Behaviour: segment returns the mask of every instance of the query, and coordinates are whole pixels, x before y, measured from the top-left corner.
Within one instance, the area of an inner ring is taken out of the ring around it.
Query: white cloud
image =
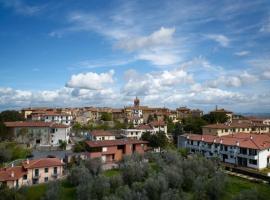
[[[181,61],[181,58],[176,53],[167,51],[149,51],[140,53],[139,54],[136,58],[142,60],[148,61],[152,63],[154,65],[159,66],[163,66],[175,64]]]
[[[235,55],[238,56],[245,56],[251,53],[248,51],[238,51],[240,52],[236,52]]]
[[[215,80],[209,81],[208,84],[211,87],[220,87],[223,85],[224,85],[228,87],[240,87],[244,85],[248,85],[257,81],[258,81],[258,77],[249,73],[245,71],[241,73],[239,72],[235,72],[235,74],[228,74],[220,76]],[[238,73],[239,73],[239,75],[235,75]]]
[[[268,17],[266,21],[265,19],[265,21],[261,28],[260,27],[260,32],[270,33],[270,17]]]
[[[166,93],[172,89],[172,88],[176,87],[180,88],[182,86],[189,83],[193,83],[193,79],[192,75],[189,74],[181,69],[177,68],[179,69],[170,70],[170,71],[166,70],[158,72],[148,73],[144,75],[139,74],[135,71],[134,70],[126,72],[126,79],[127,81],[123,88],[123,92],[128,95],[141,95],[145,96],[157,94],[160,94],[164,92]]]
[[[41,11],[43,7],[41,6],[31,6],[26,4],[21,0],[0,0],[0,4],[1,2],[5,7],[12,8],[14,9],[16,13],[24,15],[33,15]]]
[[[72,75],[70,80],[67,82],[66,86],[72,88],[77,88],[95,90],[99,90],[103,88],[106,84],[109,84],[114,82],[113,78],[114,72],[114,70],[110,70],[110,71],[106,73],[102,73],[98,74],[93,72],[83,73],[78,74],[76,75]]]
[[[137,37],[131,38],[127,38],[120,41],[119,42],[117,45],[118,49],[119,48],[125,49],[129,51],[139,50],[147,48],[155,47],[157,46],[170,44],[172,41],[173,34],[175,33],[175,28],[167,28],[161,27],[160,29],[154,32],[148,36]]]
[[[218,43],[223,47],[228,47],[230,42],[230,39],[224,35],[220,34],[209,34],[205,36],[207,37],[207,38],[214,41]]]

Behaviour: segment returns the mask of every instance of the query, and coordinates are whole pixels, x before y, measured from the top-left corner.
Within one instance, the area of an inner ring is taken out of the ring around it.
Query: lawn
[[[112,170],[107,170],[103,172],[104,175],[108,177],[116,176],[120,174],[120,170],[118,169],[110,169]]]
[[[224,200],[231,199],[240,192],[244,190],[256,189],[260,193],[264,195],[262,196],[270,196],[270,186],[267,184],[253,182],[240,178],[232,176],[228,176],[228,184],[226,189],[226,193],[224,197]]]
[[[27,187],[24,192],[27,200],[37,200],[41,199],[41,197],[45,194],[46,190],[47,184],[38,184],[40,185],[36,185],[29,187]],[[63,200],[71,200],[76,199],[76,188],[68,184],[65,180],[61,182],[60,195],[60,199]]]

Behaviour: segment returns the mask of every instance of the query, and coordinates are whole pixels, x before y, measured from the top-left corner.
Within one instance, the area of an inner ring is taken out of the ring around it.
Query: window
[[[245,148],[240,148],[240,154],[242,154],[246,155],[247,153],[247,149]]]
[[[48,173],[48,168],[45,168],[44,172],[45,170],[45,173]]]
[[[255,149],[249,149],[249,155],[253,156],[257,155],[257,150]]]
[[[44,182],[48,182],[48,177],[45,177],[44,180]]]
[[[39,176],[39,169],[35,169],[34,173],[36,177]]]
[[[54,167],[53,173],[56,174],[57,174],[57,167]]]
[[[27,180],[27,175],[26,173],[23,177],[23,180]]]
[[[257,160],[249,159],[249,164],[256,165],[257,165]]]
[[[40,139],[37,139],[36,142],[36,144],[40,144]]]
[[[105,140],[105,137],[102,137],[102,140]]]

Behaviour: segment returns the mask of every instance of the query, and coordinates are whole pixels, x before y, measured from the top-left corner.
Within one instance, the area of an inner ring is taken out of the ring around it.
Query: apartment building
[[[220,108],[220,110],[216,105],[216,109],[210,112],[210,113],[214,114],[218,114],[222,113],[226,115],[228,118],[228,122],[232,122],[233,118],[233,112],[231,111],[225,110],[224,108]]]
[[[89,137],[91,141],[106,140],[114,140],[116,139],[115,134],[111,133],[113,132],[102,130],[92,130],[94,131],[89,132]]]
[[[239,120],[231,123],[213,124],[207,125],[202,127],[202,133],[205,134],[215,135],[220,136],[227,135],[229,134],[242,132],[247,133],[266,133],[270,132],[270,126],[266,124],[249,122],[250,121],[243,121]]]
[[[107,163],[120,161],[123,157],[125,155],[130,155],[136,152],[136,153],[143,154],[147,149],[147,141],[138,140],[132,139],[120,139],[116,140],[112,140],[94,141],[86,141],[87,146],[88,150],[88,157],[91,158],[101,158],[102,162]]]
[[[14,136],[14,140],[20,143],[28,144],[30,146],[59,146],[60,144],[60,140],[68,143],[70,134],[70,127],[66,125],[57,123],[50,122],[34,121],[16,121],[14,122],[5,122],[5,125],[13,136]]]
[[[141,139],[143,133],[149,132],[149,133],[153,134],[155,133],[153,127],[148,124],[142,124],[136,127],[137,128],[129,129],[122,129],[122,131],[121,135],[124,137],[134,139],[139,139],[137,140]]]
[[[190,152],[194,152],[200,153],[206,157],[217,157],[222,161],[226,163],[234,164],[239,166],[252,168],[257,169],[262,169],[268,167],[270,163],[270,134],[268,133],[263,134],[247,133],[236,133],[223,136],[209,135],[188,134],[182,135],[178,137],[178,147],[185,148],[189,149]]]
[[[121,134],[123,137],[135,139],[141,139],[142,134],[148,132],[151,134],[154,134],[158,132],[165,132],[163,133],[167,134],[167,126],[164,121],[154,121],[147,124],[143,124],[139,125],[135,128],[131,129],[122,129],[122,134]]]
[[[71,114],[67,113],[51,111],[35,111],[30,114],[32,122],[33,121],[38,121],[51,122],[58,123],[66,125],[71,125],[73,121],[73,116]]]
[[[0,171],[0,185],[5,185],[10,188],[19,188],[22,186],[29,186],[34,184],[45,183],[49,181],[53,181],[63,177],[63,168],[64,164],[60,159],[56,158],[41,158],[43,159],[28,160],[24,161],[21,166],[13,166],[5,168],[1,168]]]

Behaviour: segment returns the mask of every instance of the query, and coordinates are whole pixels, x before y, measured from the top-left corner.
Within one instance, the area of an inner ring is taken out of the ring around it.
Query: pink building
[[[43,159],[28,160],[24,161],[21,166],[14,166],[0,169],[0,185],[5,185],[10,188],[18,188],[24,185],[31,185],[41,183],[43,183],[61,178],[63,175],[63,166],[64,164],[60,159],[56,158],[41,158]]]

